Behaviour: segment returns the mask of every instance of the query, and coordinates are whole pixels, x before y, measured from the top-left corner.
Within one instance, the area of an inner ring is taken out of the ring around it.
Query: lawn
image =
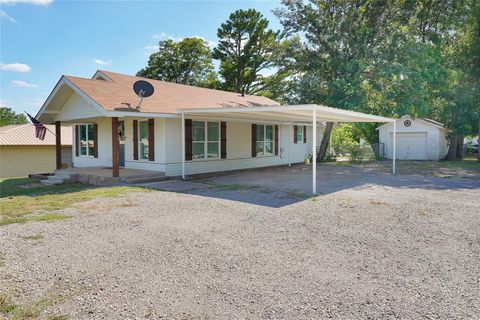
[[[109,187],[94,187],[80,183],[50,186],[45,186],[41,184],[39,179],[33,178],[15,178],[0,180],[0,226],[15,223],[24,223],[30,221],[47,221],[67,219],[69,216],[55,211],[75,206],[77,203],[84,202],[99,197],[109,198],[122,196],[130,192],[136,192],[147,191],[147,189],[136,187],[121,186]]]

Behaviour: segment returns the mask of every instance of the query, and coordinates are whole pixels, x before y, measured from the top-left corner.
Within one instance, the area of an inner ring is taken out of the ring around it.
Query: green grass
[[[14,303],[11,295],[4,292],[0,292],[0,314],[9,314],[13,312],[18,306]]]
[[[49,186],[35,186],[39,179],[20,178],[22,179],[7,179],[0,182],[2,196],[0,199],[0,226],[15,223],[25,223],[29,221],[53,221],[67,219],[68,216],[53,211],[73,207],[79,203],[101,197],[104,198],[111,198],[123,196],[131,192],[146,192],[150,190],[139,187],[130,187],[124,186],[95,188],[91,186],[80,184],[72,184]]]

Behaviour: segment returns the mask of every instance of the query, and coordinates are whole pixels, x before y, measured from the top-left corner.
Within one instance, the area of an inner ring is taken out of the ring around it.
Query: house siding
[[[203,173],[216,172],[280,165],[289,164],[288,153],[289,144],[291,148],[291,163],[303,162],[306,154],[311,153],[312,139],[312,128],[307,126],[307,143],[300,142],[293,145],[293,129],[286,125],[279,125],[279,156],[251,157],[251,123],[243,122],[227,121],[227,159],[201,160],[194,160],[185,162],[186,175]],[[168,150],[166,157],[165,172],[167,176],[177,176],[182,174],[182,160],[181,119],[166,119],[166,150]],[[210,121],[218,121],[214,119],[207,119]],[[199,118],[193,120],[205,120]]]
[[[426,160],[439,160],[444,158],[447,146],[445,138],[445,129],[430,125],[422,121],[418,121],[407,117],[403,117],[397,120],[397,139],[399,139],[399,135],[403,133],[422,133],[426,134]],[[393,124],[388,124],[379,128],[379,142],[385,144],[385,151],[388,159],[393,159]],[[412,121],[410,127],[405,127],[404,121],[408,119]],[[397,151],[397,159],[401,159],[400,155]]]
[[[82,167],[105,166],[112,166],[112,155],[111,132],[111,118],[96,118],[82,123],[98,123],[98,158],[94,158],[93,156],[75,156],[75,146],[77,142],[75,136],[74,125],[72,128],[72,142],[73,140],[72,155],[73,163],[74,167]],[[79,123],[75,123],[75,125]]]
[[[279,125],[279,156],[251,157],[251,122],[226,121],[227,125],[227,159],[195,160],[185,162],[186,175],[215,172],[281,165],[303,162],[306,155],[311,153],[312,141],[312,127],[307,127],[307,142],[300,141],[294,145],[293,140],[293,126]],[[125,168],[130,168],[165,172],[166,176],[178,176],[182,174],[182,149],[181,118],[155,118],[155,161],[133,160],[133,120],[146,120],[146,118],[137,118],[131,117],[123,119],[125,127]],[[90,121],[98,124],[98,139],[99,143],[98,158],[81,156],[77,158],[74,153],[75,146],[72,150],[74,167],[103,166],[111,166],[112,162],[111,147],[111,122],[109,118],[101,118]],[[323,126],[319,126],[317,130],[323,130]],[[218,119],[207,119],[212,122]],[[193,120],[206,120],[197,118]]]
[[[21,146],[0,146],[0,177],[4,178],[9,177],[25,177],[30,174],[51,173],[55,171],[56,167],[56,163],[55,146],[31,146],[23,145]],[[62,154],[67,153],[71,153],[71,147],[62,147]],[[68,159],[62,158],[62,163],[67,163]]]
[[[97,109],[91,105],[83,98],[81,96],[74,92],[67,100],[61,109],[59,114],[55,118],[56,121],[69,121],[73,120],[94,118],[103,116],[101,112]]]

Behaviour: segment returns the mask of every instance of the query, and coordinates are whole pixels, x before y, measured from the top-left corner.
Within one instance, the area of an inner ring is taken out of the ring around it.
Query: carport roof
[[[302,122],[310,123],[313,119],[313,111],[316,111],[316,121],[333,122],[394,122],[394,119],[358,112],[339,109],[313,104],[308,104],[304,105],[267,106],[253,107],[239,107],[209,108],[179,109],[178,112],[191,116],[199,116],[208,117],[219,116],[223,118],[242,119],[261,121]]]

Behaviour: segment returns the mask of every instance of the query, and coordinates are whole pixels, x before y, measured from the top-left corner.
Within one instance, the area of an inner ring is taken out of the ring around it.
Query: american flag
[[[35,126],[36,130],[36,138],[41,139],[39,140],[44,140],[46,134],[47,128],[41,123],[33,117],[30,114],[26,113],[33,125]]]

